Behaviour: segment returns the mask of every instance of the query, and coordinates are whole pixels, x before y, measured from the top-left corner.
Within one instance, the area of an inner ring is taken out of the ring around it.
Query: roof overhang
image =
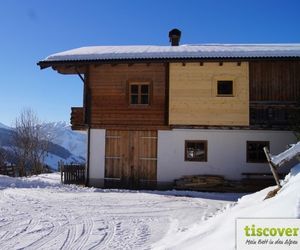
[[[183,63],[192,62],[231,62],[254,61],[266,61],[273,60],[271,61],[286,60],[292,61],[295,60],[300,60],[300,56],[290,56],[286,57],[217,57],[211,58],[207,57],[191,58],[153,58],[115,59],[86,60],[56,60],[51,61],[43,60],[45,61],[40,61],[36,64],[42,69],[52,67],[52,69],[57,71],[62,74],[82,74],[86,72],[87,66],[91,65],[108,64],[120,64],[151,63],[172,63],[185,62]]]
[[[41,69],[51,67],[61,73],[68,74],[83,72],[85,67],[92,64],[113,64],[128,63],[132,64],[137,63],[160,63],[185,62],[234,61],[272,60],[300,60],[300,44],[214,44],[191,45],[169,46],[141,45],[111,46],[92,46],[77,48],[53,54],[38,63]]]

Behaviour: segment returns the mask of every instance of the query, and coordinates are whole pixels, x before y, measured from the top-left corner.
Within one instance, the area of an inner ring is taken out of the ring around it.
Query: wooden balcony
[[[290,130],[298,118],[296,118],[297,114],[300,110],[299,106],[295,104],[291,103],[270,103],[254,102],[250,104],[250,126],[253,128],[262,128],[279,129]]]
[[[71,126],[72,130],[85,130],[86,126],[85,125],[84,112],[84,108],[82,107],[72,107],[71,110],[71,120],[70,118]]]

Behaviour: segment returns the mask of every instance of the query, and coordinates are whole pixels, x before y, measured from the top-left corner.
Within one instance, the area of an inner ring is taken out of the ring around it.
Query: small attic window
[[[233,96],[233,81],[231,80],[218,80],[217,83],[217,96]]]

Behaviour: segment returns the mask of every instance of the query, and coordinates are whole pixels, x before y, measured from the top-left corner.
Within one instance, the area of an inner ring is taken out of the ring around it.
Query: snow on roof
[[[130,59],[128,60],[137,59],[170,59],[215,58],[240,58],[273,57],[300,57],[300,44],[204,44],[200,45],[191,45],[169,46],[150,46],[146,45],[134,46],[93,46],[74,49],[51,55],[41,62],[66,61],[97,60],[122,60]]]

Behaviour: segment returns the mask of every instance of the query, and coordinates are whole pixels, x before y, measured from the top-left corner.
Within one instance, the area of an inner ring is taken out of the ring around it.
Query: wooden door
[[[156,181],[157,177],[157,131],[130,131],[110,130],[106,130],[106,146],[105,169],[105,178],[115,178],[119,179],[123,182],[125,182],[137,184],[142,181]]]
[[[120,179],[122,175],[123,166],[128,164],[128,157],[129,153],[128,151],[129,149],[127,145],[128,138],[128,134],[127,131],[107,130],[106,133],[105,157],[105,177],[107,178],[111,178]]]

